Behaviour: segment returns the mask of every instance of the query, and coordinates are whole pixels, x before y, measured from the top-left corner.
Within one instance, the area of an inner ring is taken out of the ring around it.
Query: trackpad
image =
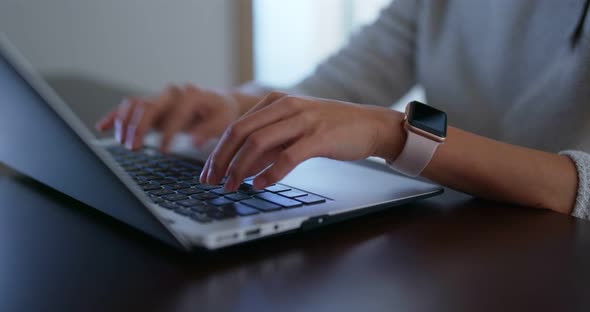
[[[301,164],[280,182],[293,187],[337,200],[346,200],[352,203],[373,203],[384,202],[436,191],[441,188],[436,185],[411,179],[386,170],[380,170],[379,165],[363,166],[353,162],[336,161],[324,158],[313,158]]]

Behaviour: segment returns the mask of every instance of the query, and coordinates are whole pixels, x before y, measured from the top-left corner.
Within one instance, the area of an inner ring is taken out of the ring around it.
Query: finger
[[[129,123],[127,129],[125,144],[128,149],[135,150],[141,147],[143,142],[143,138],[148,129],[149,129],[147,123],[151,123],[154,117],[154,107],[151,106],[142,101],[141,103],[136,106],[133,112]]]
[[[235,191],[241,182],[265,153],[282,145],[287,144],[297,138],[304,134],[308,124],[302,114],[278,122],[258,130],[248,137],[231,164],[228,173],[229,177],[226,184],[226,189]]]
[[[246,178],[254,176],[260,173],[265,169],[275,162],[278,156],[283,150],[283,148],[279,147],[278,147],[266,153],[259,158],[252,168],[251,167],[248,173],[247,171]]]
[[[208,171],[209,165],[209,161],[210,155],[209,157],[205,163],[205,164],[203,167],[203,169],[200,175],[199,180],[201,184],[206,184],[207,182],[207,174],[209,170]]]
[[[288,96],[288,94],[280,92],[272,92],[267,95],[258,103],[245,113],[244,112],[243,117],[248,116],[271,104],[272,103],[277,101],[283,98]]]
[[[117,141],[122,145],[125,141],[126,133],[128,124],[131,118],[132,113],[135,105],[136,105],[136,99],[125,99],[120,105],[114,121],[115,129],[115,137]]]
[[[318,142],[311,137],[306,137],[306,138],[298,141],[280,153],[275,162],[262,173],[255,178],[254,183],[255,188],[259,189],[263,189],[281,180],[298,165],[306,160],[316,156],[321,158],[321,155],[317,152]]]
[[[193,92],[198,92],[193,88],[187,88],[184,97],[182,97],[177,105],[172,104],[173,108],[171,113],[164,122],[162,129],[162,135],[161,152],[167,153],[175,135],[187,126],[194,117],[194,107],[198,107],[193,101],[199,96]]]
[[[287,117],[298,113],[302,110],[301,103],[297,98],[289,97],[282,97],[248,116],[243,117],[227,129],[209,159],[209,165],[207,175],[207,182],[210,184],[216,184],[220,182],[223,173],[225,173],[230,163],[247,138],[255,131]]]
[[[130,122],[128,128],[126,144],[129,149],[135,150],[141,147],[145,136],[150,129],[154,128],[155,124],[162,113],[164,109],[164,105],[150,104],[144,101],[139,105],[138,105],[134,111]]]
[[[271,92],[249,111],[242,116],[238,121],[246,117],[259,110],[260,108],[265,107],[282,98],[287,95],[283,93],[275,92]],[[210,175],[212,180],[216,180],[217,175],[214,170],[210,170],[211,165],[210,165],[213,160],[214,155],[219,148],[222,142],[223,138],[217,144],[216,148],[214,150],[209,156],[205,164],[202,172],[200,178],[200,183],[206,184]]]
[[[95,126],[98,131],[103,132],[109,130],[113,128],[115,119],[117,115],[117,109],[114,109],[99,121],[97,122],[96,126]]]
[[[255,164],[246,175],[246,177],[251,177],[261,172],[272,164],[276,159],[279,154],[282,150],[281,148],[276,148],[264,154]],[[206,184],[206,175],[202,173],[206,173],[208,169],[207,162],[204,166],[199,179],[201,184]]]
[[[181,100],[182,96],[182,91],[179,87],[174,85],[170,85],[160,95],[147,101],[151,103],[158,109],[157,117],[154,122],[152,127],[160,129],[162,125],[161,122],[167,120],[166,116],[171,113],[172,108]]]

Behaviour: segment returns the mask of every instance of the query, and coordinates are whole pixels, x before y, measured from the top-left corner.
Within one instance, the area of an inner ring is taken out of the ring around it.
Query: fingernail
[[[135,133],[135,127],[128,127],[126,135],[126,140],[125,144],[128,149],[133,149]]]
[[[227,180],[224,186],[224,189],[231,191],[232,191],[236,188],[235,184],[235,178],[232,176],[230,176]]]
[[[115,121],[115,139],[119,144],[123,144],[124,143],[122,140],[123,137],[122,132],[122,125],[120,121]]]
[[[202,183],[206,183],[206,172],[207,171],[203,170],[200,175],[200,179],[199,177],[200,183],[204,184]]]
[[[210,168],[207,177],[207,184],[211,185],[216,184],[217,178],[217,177],[213,169],[214,168]]]

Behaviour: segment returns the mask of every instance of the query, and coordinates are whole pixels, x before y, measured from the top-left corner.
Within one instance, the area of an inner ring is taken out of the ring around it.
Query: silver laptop
[[[370,161],[342,162],[319,158],[309,160],[300,165],[282,181],[264,190],[255,190],[249,180],[244,181],[237,193],[227,193],[221,185],[202,185],[197,181],[204,161],[180,150],[174,155],[161,155],[156,148],[149,146],[137,152],[128,151],[111,140],[98,140],[6,39],[0,34],[0,161],[49,186],[171,245],[188,250],[195,249],[215,249],[288,232],[312,228],[442,193],[442,187],[427,182],[407,178],[396,174],[382,165]]]

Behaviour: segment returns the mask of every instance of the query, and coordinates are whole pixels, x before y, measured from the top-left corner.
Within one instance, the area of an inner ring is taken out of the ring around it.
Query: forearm
[[[578,181],[576,168],[573,162],[567,157],[512,145],[492,140],[454,128],[449,127],[447,141],[439,147],[432,160],[423,172],[423,176],[443,185],[487,199],[533,207],[549,209],[563,213],[571,213],[575,202]]]

